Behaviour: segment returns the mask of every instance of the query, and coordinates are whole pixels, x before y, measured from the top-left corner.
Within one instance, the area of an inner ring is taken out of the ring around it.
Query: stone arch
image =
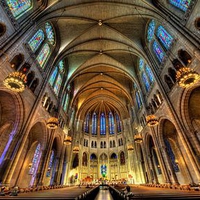
[[[160,136],[159,135],[160,141],[160,145],[164,147],[164,155],[165,159],[164,159],[166,163],[170,177],[172,183],[177,184],[185,184],[192,181],[189,173],[188,170],[186,161],[188,160],[186,155],[185,154],[185,150],[179,137],[177,129],[173,122],[168,119],[162,119],[160,123],[160,129],[161,131],[159,132]]]
[[[39,84],[39,79],[37,78],[35,79],[34,79],[30,86],[30,89],[33,93]]]
[[[27,76],[27,85],[29,88],[35,76],[35,72],[31,71]]]
[[[31,65],[29,63],[25,62],[22,66],[19,71],[25,74],[27,74],[29,71],[31,67]]]
[[[185,91],[180,101],[181,106],[180,109],[181,118],[185,127],[186,127],[187,131],[187,137],[190,138],[190,141],[192,145],[192,147],[198,161],[199,161],[200,157],[200,150],[199,146],[200,142],[200,116],[199,107],[200,89],[200,85],[198,85],[198,86],[190,88],[191,89]]]
[[[42,160],[42,151],[45,147],[47,143],[47,133],[46,126],[44,122],[40,122],[38,121],[31,127],[28,134],[28,138],[26,142],[26,144],[22,153],[20,156],[21,158],[18,162],[16,172],[15,174],[18,174],[19,172],[19,176],[16,181],[20,188],[21,187],[26,187],[32,185],[36,185],[38,182],[38,175],[41,168]],[[41,151],[38,163],[38,167],[36,173],[32,175],[29,174],[30,166],[31,163],[37,146],[39,143],[41,146],[40,151]],[[32,180],[32,184],[31,183]]]
[[[10,62],[11,67],[15,69],[16,70],[18,70],[20,66],[24,61],[24,55],[20,53],[14,56],[14,57]]]
[[[168,75],[165,75],[164,78],[165,82],[170,90],[172,89],[173,85],[173,83],[171,79]]]
[[[176,71],[174,69],[170,68],[168,68],[168,73],[171,78],[172,79],[175,84],[176,82]]]
[[[0,22],[0,37],[4,35],[6,31],[6,25],[4,23]]]
[[[188,52],[182,49],[181,48],[178,52],[178,56],[179,58],[184,64],[186,66],[190,63],[191,63],[192,58]]]
[[[22,124],[23,114],[23,103],[21,99],[18,94],[10,93],[10,91],[4,90],[0,90],[0,134],[1,138],[0,151],[0,181],[2,181],[4,177],[4,173],[6,169],[11,161],[11,156],[13,155],[16,144],[18,140],[17,137],[19,137],[18,131],[20,130]]]

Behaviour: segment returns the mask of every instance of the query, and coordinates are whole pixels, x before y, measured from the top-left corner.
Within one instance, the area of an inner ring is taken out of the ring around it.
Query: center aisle
[[[99,192],[96,197],[95,200],[113,200],[113,199],[109,191],[110,190],[104,190],[100,189]]]

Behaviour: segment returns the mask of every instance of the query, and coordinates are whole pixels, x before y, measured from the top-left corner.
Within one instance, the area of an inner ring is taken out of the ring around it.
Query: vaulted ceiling
[[[47,8],[41,16],[41,21],[50,20],[54,22],[56,29],[56,33],[60,47],[58,57],[60,59],[66,58],[68,63],[68,75],[67,79],[69,83],[73,83],[75,89],[74,94],[73,103],[77,105],[81,118],[87,112],[92,109],[106,108],[111,110],[114,109],[121,113],[122,119],[128,116],[127,104],[134,106],[133,100],[133,84],[138,85],[138,75],[137,68],[138,58],[146,58],[144,51],[145,40],[146,36],[146,30],[149,19],[153,18],[159,18],[158,12],[150,0],[75,0],[71,1],[63,0],[60,1],[50,0]]]

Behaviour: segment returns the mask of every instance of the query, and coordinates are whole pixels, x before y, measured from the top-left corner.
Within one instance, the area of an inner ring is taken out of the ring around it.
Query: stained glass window
[[[67,93],[66,92],[65,99],[63,107],[65,112],[67,111],[68,105],[69,101],[68,103],[69,99],[69,94]]]
[[[156,149],[152,149],[153,158],[156,166],[156,168],[158,172],[158,174],[162,174],[162,173],[158,159],[157,154],[155,150]]]
[[[153,74],[149,66],[147,64],[146,66],[146,73],[149,79],[151,85],[154,81],[154,79]]]
[[[42,68],[43,68],[45,63],[47,60],[50,54],[50,48],[48,44],[45,44],[38,55],[37,58],[36,58]]]
[[[110,134],[114,134],[114,118],[112,112],[109,112],[109,132]]]
[[[43,30],[39,29],[33,36],[28,43],[30,47],[33,52],[37,52],[36,51],[44,40],[44,34]]]
[[[38,144],[34,153],[34,156],[33,156],[31,168],[30,167],[29,174],[31,174],[32,175],[36,173],[40,159],[41,151],[40,147],[41,148],[40,144]]]
[[[153,50],[156,55],[156,56],[160,62],[162,62],[164,58],[165,53],[163,51],[161,47],[157,42],[158,41],[154,41],[153,44]]]
[[[120,133],[121,131],[121,122],[118,114],[117,113],[115,114],[117,125],[117,132]]]
[[[100,133],[101,135],[105,135],[106,133],[106,122],[105,115],[102,111],[100,118]]]
[[[95,135],[97,134],[97,115],[94,111],[92,118],[92,134]]]
[[[149,91],[150,87],[150,86],[149,82],[145,73],[142,73],[142,79],[143,83],[145,86],[146,91]]]
[[[60,74],[59,73],[54,87],[54,91],[56,94],[57,96],[58,94],[61,86],[62,80],[62,78]]]
[[[138,108],[139,109],[140,109],[142,104],[141,105],[141,100],[138,92],[136,92],[136,100]]]
[[[170,3],[176,7],[184,11],[188,11],[187,10],[192,0],[170,0]]]
[[[104,177],[106,177],[107,171],[107,166],[105,165],[101,165],[101,175]]]
[[[152,19],[148,26],[147,34],[147,38],[148,42],[151,42],[154,37],[155,27],[155,21],[153,20]]]
[[[64,62],[65,61],[61,60],[58,65],[59,65],[59,69],[60,73],[64,73]]]
[[[51,171],[53,164],[54,156],[54,152],[52,149],[52,151],[49,162],[47,171],[46,176],[49,177],[50,177]]]
[[[45,25],[45,28],[48,40],[50,43],[51,44],[53,45],[55,42],[55,38],[53,29],[49,22],[48,21]]]
[[[167,32],[163,26],[159,26],[157,30],[157,36],[166,49],[169,49],[173,41],[173,37]]]
[[[90,115],[89,112],[86,116],[85,122],[85,126],[84,131],[87,133],[89,133],[89,125]]]
[[[144,67],[144,60],[140,58],[139,63],[139,70],[142,71]]]
[[[52,86],[53,86],[56,79],[57,74],[58,72],[58,68],[56,67],[53,72],[50,78],[49,82],[51,85]]]
[[[164,137],[164,142],[166,147],[167,153],[171,161],[173,168],[175,172],[179,172],[179,168],[178,165],[175,160],[176,160],[175,156],[172,149],[169,141],[165,138]]]
[[[25,13],[32,8],[32,1],[30,0],[6,0],[6,2],[10,10],[15,18],[19,18],[21,16]]]

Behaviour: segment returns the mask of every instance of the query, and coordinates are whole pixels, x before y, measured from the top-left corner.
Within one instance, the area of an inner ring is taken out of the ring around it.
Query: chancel
[[[195,0],[58,0],[0,0],[0,168],[0,196],[19,196],[23,198],[37,198],[41,197],[75,199],[130,199],[135,196],[155,199],[176,197],[180,199],[200,198],[200,41],[200,1]]]

